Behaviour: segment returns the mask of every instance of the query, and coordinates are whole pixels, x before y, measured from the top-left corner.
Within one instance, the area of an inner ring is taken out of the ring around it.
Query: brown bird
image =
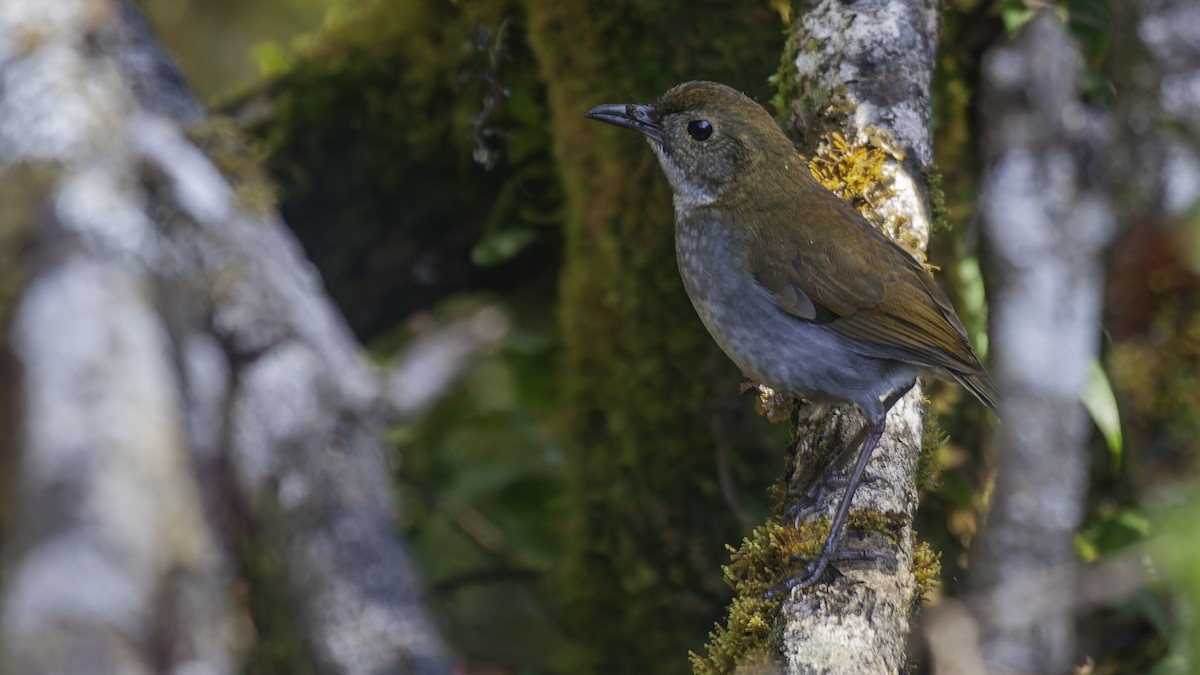
[[[813,401],[856,404],[867,424],[854,440],[860,451],[820,555],[807,564],[806,572],[786,584],[807,586],[819,579],[835,553],[854,493],[884,429],[887,412],[921,374],[957,380],[990,409],[997,407],[994,388],[949,300],[924,265],[867,222],[853,207],[821,186],[809,173],[806,163],[766,110],[734,89],[712,82],[687,82],[672,89],[654,104],[606,104],[589,110],[587,117],[641,132],[647,138],[673,188],[677,261],[686,291],[710,335],[745,374],[778,391]]]

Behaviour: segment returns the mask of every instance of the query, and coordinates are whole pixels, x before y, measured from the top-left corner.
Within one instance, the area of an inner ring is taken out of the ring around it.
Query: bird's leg
[[[788,580],[781,590],[788,590],[797,585],[804,589],[816,582],[824,572],[830,561],[836,554],[840,536],[851,505],[852,499],[875,447],[883,434],[886,420],[886,413],[876,419],[869,420],[866,429],[867,433],[859,453],[858,459],[851,474],[844,494],[841,500],[820,553],[815,559],[809,562],[803,574]]]
[[[836,457],[830,465],[832,471],[837,471],[848,465],[853,456],[853,451],[862,441],[869,429],[869,424],[859,431],[854,438]],[[887,414],[896,403],[915,385],[915,381],[892,392],[882,402],[885,419]],[[871,482],[877,479],[864,475],[863,480]]]
[[[791,496],[798,500],[802,498],[807,503],[791,505],[785,512],[785,516],[791,516],[795,527],[817,511],[831,489],[849,485],[849,477],[840,475],[841,470],[853,456],[852,452],[863,444],[870,427],[864,426],[829,465],[828,471],[824,478],[815,477],[802,492],[793,492]],[[876,479],[870,476],[864,476],[863,480],[870,482]]]
[[[815,559],[809,562],[803,575],[799,575],[786,581],[779,590],[789,590],[798,585],[802,588],[807,588],[818,580],[837,553],[840,536],[850,509],[854,494],[861,481],[874,450],[885,431],[887,414],[895,403],[911,389],[912,383],[889,395],[882,403],[882,410],[873,414],[863,411],[868,423],[855,436],[847,448],[860,447],[858,457],[820,553]]]

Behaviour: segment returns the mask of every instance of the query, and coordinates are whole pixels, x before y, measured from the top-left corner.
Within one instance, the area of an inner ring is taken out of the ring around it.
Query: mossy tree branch
[[[931,0],[844,3],[833,0],[797,2],[795,21],[779,82],[788,123],[811,153],[839,143],[837,133],[846,140],[848,160],[870,157],[869,149],[883,151],[882,182],[865,184],[871,195],[842,195],[856,202],[868,219],[919,255],[927,244],[931,224],[920,171],[931,163],[930,95],[937,36],[937,6]],[[867,470],[873,480],[858,487],[853,508],[884,514],[901,526],[889,537],[866,531],[846,530],[844,549],[866,548],[883,557],[868,563],[835,565],[845,576],[807,591],[796,591],[783,605],[784,632],[782,648],[787,673],[881,673],[902,670],[911,614],[918,601],[913,566],[912,520],[917,506],[915,477],[922,434],[920,387],[916,387],[890,411],[887,430]],[[848,442],[863,422],[853,410],[838,409],[831,415],[804,415],[797,429],[796,468],[791,489],[800,495],[826,477],[822,469]],[[813,517],[830,516],[845,490],[832,489],[819,495]]]

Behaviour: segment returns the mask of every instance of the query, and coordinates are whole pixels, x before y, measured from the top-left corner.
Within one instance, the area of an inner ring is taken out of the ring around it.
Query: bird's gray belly
[[[910,384],[918,373],[910,366],[899,362],[882,360],[862,354],[855,347],[854,341],[823,325],[803,320],[783,312],[732,252],[728,240],[715,236],[693,236],[680,232],[677,236],[677,258],[684,285],[696,311],[715,341],[744,374],[774,389],[811,400],[858,403],[863,408],[877,406],[880,399],[895,389]]]

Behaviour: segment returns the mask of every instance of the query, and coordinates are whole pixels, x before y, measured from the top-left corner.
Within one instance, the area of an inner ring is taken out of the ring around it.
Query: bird
[[[673,87],[652,104],[603,104],[586,111],[587,118],[640,132],[648,141],[672,189],[676,258],[683,285],[700,320],[723,352],[749,377],[770,388],[807,401],[856,405],[866,422],[845,451],[858,454],[820,553],[784,586],[806,588],[819,581],[836,554],[853,496],[884,430],[888,411],[923,375],[956,381],[994,412],[998,403],[995,389],[949,299],[925,265],[868,222],[854,207],[825,188],[811,175],[803,158],[766,109],[735,89],[716,82],[692,81]]]

